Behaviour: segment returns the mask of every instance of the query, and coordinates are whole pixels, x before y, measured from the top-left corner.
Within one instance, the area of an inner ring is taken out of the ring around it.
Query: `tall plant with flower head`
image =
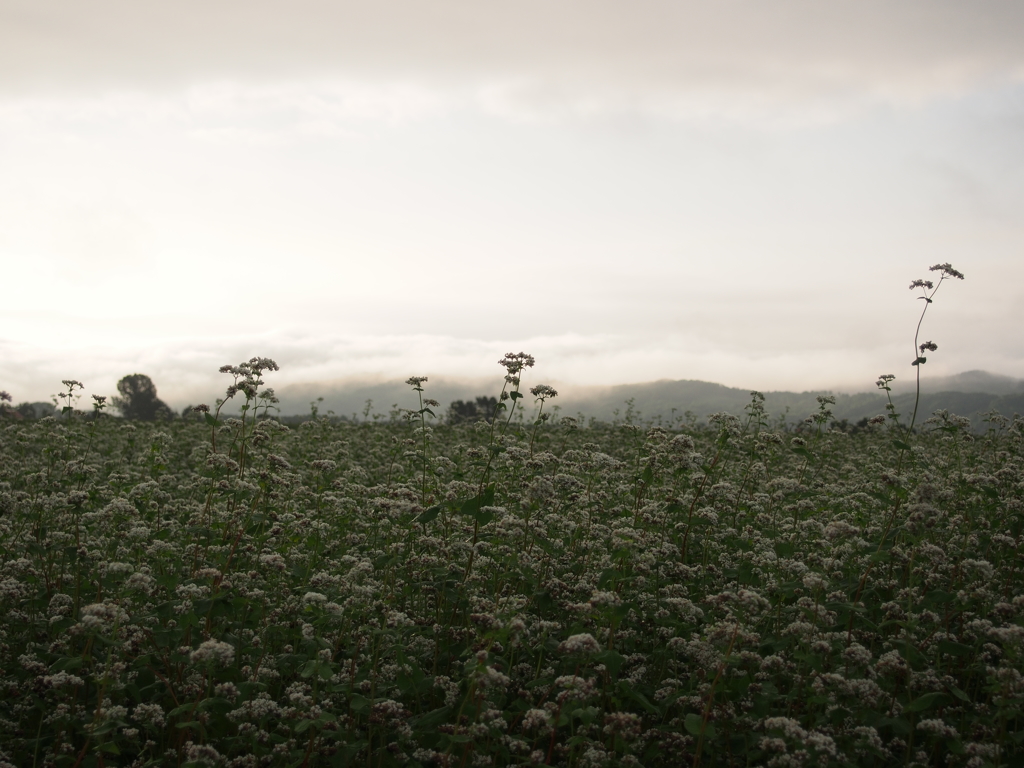
[[[422,445],[420,458],[421,464],[421,504],[426,505],[427,487],[428,447],[428,440],[430,431],[426,423],[427,414],[436,419],[436,413],[430,408],[436,408],[441,405],[437,400],[423,397],[424,389],[421,385],[429,380],[427,376],[411,376],[405,383],[411,386],[418,395],[420,408],[416,411],[407,412],[410,418],[418,418],[420,422],[419,430]],[[365,413],[368,413],[368,406]]]
[[[213,452],[217,453],[216,442],[216,430],[221,425],[220,412],[227,402],[241,391],[245,397],[245,401],[240,408],[240,426],[236,436],[238,447],[238,477],[242,476],[245,468],[247,443],[250,441],[262,408],[264,419],[268,416],[270,409],[277,409],[278,398],[272,388],[258,389],[264,385],[263,375],[265,371],[278,371],[279,367],[273,359],[261,357],[253,357],[248,361],[235,365],[223,365],[219,371],[233,376],[234,382],[227,387],[225,397],[216,401],[216,411],[211,415],[209,406],[204,404],[194,407],[194,411],[203,414],[207,424],[211,427],[211,445]],[[246,423],[249,410],[253,411],[251,423]]]
[[[79,390],[84,389],[84,385],[79,381],[72,379],[62,380],[66,390],[59,393],[52,398],[55,405],[60,406],[62,401],[63,403],[61,410],[62,415],[66,415],[69,421],[70,421],[74,413],[75,405],[82,395],[74,393]]]
[[[495,489],[493,483],[488,483],[494,459],[500,452],[500,447],[496,445],[495,431],[498,420],[498,414],[507,410],[508,416],[504,419],[499,437],[504,436],[512,419],[518,402],[525,395],[520,391],[522,370],[535,366],[535,357],[524,352],[514,353],[507,353],[498,363],[507,370],[502,389],[492,415],[488,443],[488,456],[482,471],[476,496],[468,501],[463,507],[463,512],[471,514],[474,519],[474,528],[470,556],[465,572],[467,581],[472,571],[480,529],[481,519],[488,519],[482,509],[493,504]],[[511,400],[511,406],[506,405]]]
[[[530,454],[533,455],[535,441],[539,427],[549,419],[549,415],[543,412],[544,405],[548,399],[555,398],[558,394],[557,390],[548,385],[541,384],[531,388],[530,392],[536,399],[539,404],[538,413],[534,423],[534,428],[531,436],[530,447]]]
[[[896,407],[892,400],[890,383],[897,378],[892,374],[880,375],[876,384],[878,388],[886,392],[888,401],[886,406],[887,416],[899,436],[895,446],[901,450],[901,466],[903,453],[910,448],[908,441],[915,425],[920,402],[921,386],[921,366],[927,362],[926,352],[935,352],[939,347],[932,341],[920,342],[920,333],[925,315],[941,285],[947,279],[964,279],[964,275],[947,262],[930,266],[929,271],[940,273],[937,281],[918,279],[913,280],[909,286],[910,290],[920,290],[921,295],[917,297],[925,303],[915,329],[914,344],[914,358],[911,364],[915,369],[916,389],[914,408],[909,425],[905,427],[899,421],[900,414],[896,412]]]
[[[499,363],[506,371],[503,387],[492,414],[489,437],[489,456],[481,477],[480,486],[481,492],[486,484],[494,457],[498,451],[495,445],[495,430],[498,420],[498,414],[507,410],[507,417],[503,422],[500,435],[504,435],[513,417],[518,401],[525,395],[520,391],[522,370],[535,366],[535,357],[524,352],[514,353],[506,353]],[[511,407],[506,404],[511,400]]]
[[[914,409],[909,425],[905,427],[900,423],[896,407],[892,400],[890,383],[896,378],[891,374],[880,375],[876,385],[887,393],[887,416],[898,436],[892,443],[900,452],[895,474],[891,481],[896,488],[895,501],[885,523],[875,556],[881,553],[903,502],[907,495],[906,490],[899,487],[899,480],[903,467],[903,461],[911,447],[909,443],[916,420],[920,401],[921,385],[921,366],[927,362],[926,352],[935,352],[939,347],[932,341],[920,342],[920,333],[925,315],[942,283],[948,279],[964,280],[964,276],[948,262],[931,266],[930,271],[939,273],[937,281],[918,279],[912,281],[908,288],[921,291],[919,298],[925,302],[915,330],[913,366],[916,374],[916,389]],[[868,564],[858,584],[853,600],[854,604],[859,600],[875,562],[873,558]],[[853,621],[851,616],[847,634],[847,642],[851,642]]]

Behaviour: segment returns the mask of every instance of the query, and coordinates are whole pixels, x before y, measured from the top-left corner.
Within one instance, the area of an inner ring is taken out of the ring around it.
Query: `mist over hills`
[[[696,380],[664,380],[604,387],[554,384],[561,395],[548,403],[547,412],[557,405],[558,414],[608,421],[625,418],[628,408],[634,421],[660,421],[695,420],[702,424],[710,413],[725,411],[739,416],[750,401],[752,390]],[[387,416],[393,408],[418,408],[417,396],[405,382],[356,380],[289,385],[279,389],[282,415],[299,415],[310,412],[310,402],[316,403],[321,415],[331,410],[336,416],[357,419]],[[918,423],[939,408],[970,418],[975,429],[983,429],[982,416],[993,409],[1007,417],[1024,412],[1024,380],[975,370],[945,377],[923,378]],[[766,409],[773,419],[793,424],[818,411],[817,396],[831,394],[837,399],[831,409],[836,420],[852,423],[884,413],[885,393],[877,390],[854,393],[818,391],[764,391]],[[438,378],[427,381],[424,396],[440,401],[442,413],[453,400],[471,400],[480,395],[496,396],[501,384],[491,379],[463,380]],[[909,376],[893,383],[893,399],[899,412],[909,418],[914,402],[914,380]],[[527,418],[534,411],[531,397],[525,399]],[[524,391],[537,382],[525,380]]]
[[[1024,392],[1024,380],[980,370],[972,370],[957,374],[941,377],[930,377],[922,374],[922,392],[932,393],[943,392],[982,393],[997,395],[1014,395]],[[892,383],[893,391],[901,393],[915,390],[915,380],[909,375]]]

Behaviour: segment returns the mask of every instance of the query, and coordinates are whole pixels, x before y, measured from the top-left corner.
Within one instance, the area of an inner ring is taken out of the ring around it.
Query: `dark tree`
[[[496,397],[479,396],[473,401],[456,400],[450,404],[447,414],[447,422],[452,424],[483,419],[489,422],[493,418],[494,412],[498,402]]]
[[[156,386],[148,376],[136,373],[122,378],[117,384],[117,388],[121,396],[112,398],[113,405],[119,409],[124,418],[131,420],[151,421],[160,420],[167,420],[173,417],[173,411],[161,400],[157,396]]]
[[[52,403],[38,402],[22,402],[15,409],[19,414],[25,418],[32,419],[42,418],[46,416],[51,416],[55,415],[56,409]]]

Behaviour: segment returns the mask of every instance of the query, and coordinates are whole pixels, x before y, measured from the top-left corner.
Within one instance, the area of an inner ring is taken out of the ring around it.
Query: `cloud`
[[[0,87],[5,93],[177,89],[214,82],[266,83],[355,81],[369,86],[365,104],[349,98],[343,108],[379,112],[377,87],[429,93],[470,93],[486,110],[523,119],[633,112],[675,117],[723,116],[741,118],[796,112],[810,119],[830,119],[876,104],[912,105],[1024,79],[1024,51],[1018,31],[1024,27],[1024,4],[992,2],[735,2],[704,3],[657,0],[626,4],[604,0],[578,0],[556,3],[533,0],[512,4],[404,0],[366,3],[319,0],[147,3],[113,0],[71,4],[40,0],[0,0]],[[384,111],[397,109],[387,96]],[[398,111],[411,101],[404,93]]]
[[[432,382],[446,381],[466,397],[465,387],[481,393],[500,386],[504,372],[497,363],[506,352],[525,351],[535,356],[538,363],[523,376],[527,386],[543,383],[572,388],[612,385],[666,379],[697,379],[758,390],[835,388],[846,391],[871,390],[878,373],[897,372],[901,382],[913,378],[902,336],[869,347],[861,345],[815,350],[813,365],[808,365],[807,349],[777,344],[765,349],[712,343],[699,332],[652,335],[567,333],[502,339],[433,334],[343,335],[328,331],[301,333],[296,330],[175,336],[170,328],[122,328],[119,333],[98,332],[99,323],[80,321],[73,335],[54,332],[67,325],[54,316],[51,329],[30,340],[0,339],[0,355],[19,364],[6,371],[3,385],[18,401],[46,399],[65,377],[86,382],[85,394],[113,394],[118,378],[133,372],[146,373],[157,383],[161,397],[176,408],[221,397],[230,378],[216,372],[222,364],[244,361],[255,355],[275,358],[282,370],[267,376],[267,384],[289,394],[288,412],[302,412],[310,398],[355,383],[402,382],[410,375],[429,376]],[[929,362],[928,378],[956,373],[966,367],[1008,371],[1019,377],[1024,369],[995,344],[978,344],[970,332],[937,335],[942,351]],[[40,332],[47,323],[37,319],[35,325]]]
[[[918,320],[904,285],[930,263],[949,259],[971,278],[927,325],[943,349],[935,361],[1024,375],[1012,335],[1020,303],[1020,147],[1024,4],[934,2],[533,2],[195,2],[0,0],[0,211],[0,257],[9,283],[46,288],[10,292],[2,311],[6,390],[45,393],[69,375],[109,393],[118,377],[136,371],[153,375],[167,401],[182,404],[222,392],[217,367],[258,354],[279,358],[282,382],[329,381],[348,376],[494,376],[497,358],[515,348],[538,355],[545,380],[575,382],[700,378],[762,388],[869,383],[894,360],[905,367],[910,338],[897,337]],[[811,124],[815,131],[770,130]]]

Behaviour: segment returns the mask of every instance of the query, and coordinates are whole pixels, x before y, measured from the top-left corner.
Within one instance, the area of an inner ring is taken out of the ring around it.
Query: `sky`
[[[121,375],[146,372],[170,404],[212,400],[227,383],[217,368],[259,355],[278,361],[273,386],[425,376],[500,380],[503,353],[525,351],[538,359],[527,382],[596,385],[690,378],[760,389],[863,391],[883,372],[910,378],[914,330],[923,303],[906,287],[935,263],[950,262],[967,277],[942,286],[924,321],[921,340],[936,341],[926,374],[945,375],[975,369],[1024,378],[1024,4],[1012,2],[604,2],[377,2],[311,1],[0,0],[0,386],[18,401],[48,399],[67,377],[85,382],[87,394],[112,394]]]

